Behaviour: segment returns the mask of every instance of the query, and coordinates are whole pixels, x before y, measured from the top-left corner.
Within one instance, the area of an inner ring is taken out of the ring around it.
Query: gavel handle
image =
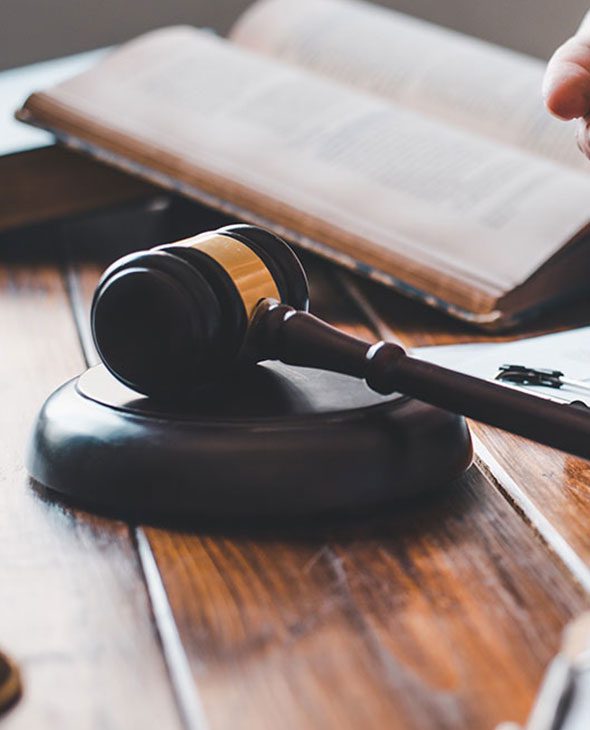
[[[398,352],[396,345],[382,344],[370,360],[366,379],[370,387],[382,393],[401,392],[431,404],[536,441],[585,458],[590,458],[590,413],[588,409],[555,402],[429,363]]]
[[[557,403],[492,382],[470,376],[411,357],[397,344],[383,342],[372,344],[342,332],[311,315],[286,306],[269,304],[262,308],[252,325],[257,329],[259,351],[268,359],[277,359],[289,364],[326,369],[365,379],[370,388],[382,394],[398,392],[428,403],[584,458],[590,458],[590,411],[570,405]]]

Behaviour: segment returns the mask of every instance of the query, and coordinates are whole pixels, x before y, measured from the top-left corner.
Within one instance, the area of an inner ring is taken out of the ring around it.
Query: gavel
[[[92,303],[91,324],[95,346],[105,366],[119,381],[138,392],[162,401],[198,396],[199,390],[215,379],[230,375],[239,366],[275,359],[291,365],[323,369],[364,379],[368,387],[381,394],[398,392],[445,409],[585,458],[590,457],[590,415],[585,408],[561,404],[420,360],[407,354],[400,345],[381,341],[372,343],[344,333],[309,313],[309,292],[305,272],[294,251],[279,236],[257,226],[237,224],[122,257],[106,270],[97,287]]]

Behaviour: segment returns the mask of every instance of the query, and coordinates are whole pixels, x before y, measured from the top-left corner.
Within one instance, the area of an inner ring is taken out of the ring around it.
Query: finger
[[[567,41],[554,53],[547,66],[543,86],[543,92],[547,108],[555,115],[563,119],[571,119],[579,117],[584,117],[590,114],[590,11],[584,19],[575,36]]]

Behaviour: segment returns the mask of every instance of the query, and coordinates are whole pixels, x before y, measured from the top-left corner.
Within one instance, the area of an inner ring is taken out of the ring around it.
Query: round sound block
[[[129,511],[182,517],[291,515],[352,510],[387,503],[442,487],[469,467],[472,454],[469,431],[463,418],[402,396],[381,397],[350,376],[265,362],[204,390],[199,400],[170,408],[131,391],[114,379],[103,366],[94,367],[52,393],[37,416],[26,463],[31,476],[49,488],[99,508],[124,513]]]

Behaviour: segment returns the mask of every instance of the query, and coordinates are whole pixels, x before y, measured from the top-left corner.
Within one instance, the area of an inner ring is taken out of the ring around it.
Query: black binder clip
[[[513,387],[525,389],[532,387],[550,388],[554,390],[564,390],[569,389],[573,390],[572,396],[580,392],[590,398],[590,382],[566,377],[562,371],[543,368],[535,368],[513,364],[502,364],[493,379]],[[538,395],[560,402],[564,402],[571,405],[588,408],[588,404],[583,400],[557,396],[553,394],[549,395],[543,392],[536,391]]]

